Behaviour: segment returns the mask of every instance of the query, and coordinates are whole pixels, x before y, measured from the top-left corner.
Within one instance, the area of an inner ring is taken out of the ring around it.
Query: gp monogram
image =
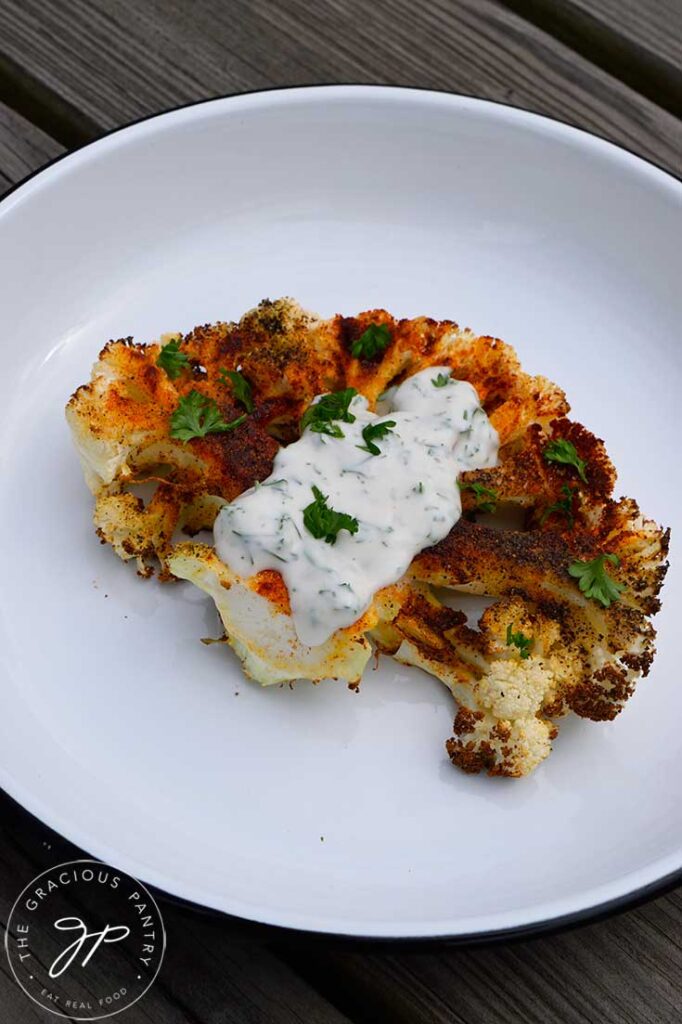
[[[160,968],[165,948],[165,933],[159,909],[149,891],[134,878],[97,861],[81,860],[58,865],[38,876],[22,892],[12,908],[5,937],[6,953],[16,981],[33,1001],[56,1015],[75,1020],[98,1020],[120,1012],[141,998],[153,982]]]

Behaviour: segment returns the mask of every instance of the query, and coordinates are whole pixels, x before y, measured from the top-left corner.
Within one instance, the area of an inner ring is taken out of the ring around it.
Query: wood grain
[[[577,8],[590,13],[604,25],[609,26],[621,36],[640,48],[652,57],[659,57],[680,73],[682,69],[682,6],[678,0],[567,0],[566,7]]]
[[[289,962],[332,996],[352,1019],[367,1024],[383,1019],[396,1024],[509,1024],[516,1021],[525,1024],[610,1024],[679,1024],[682,1001],[682,892],[678,891],[635,911],[587,927],[553,936],[489,947],[428,953],[312,952],[288,954]]]
[[[678,173],[682,165],[682,124],[676,119],[494,0],[430,0],[418,5],[409,0],[354,0],[322,0],[312,9],[309,0],[253,0],[195,0],[148,0],[144,5],[131,0],[0,0],[3,31],[0,47],[6,58],[30,72],[46,97],[51,95],[80,122],[72,126],[79,132],[92,125],[103,130],[156,111],[203,97],[268,86],[343,81],[405,84],[470,93],[542,112],[596,132]]]
[[[0,194],[5,191],[13,184],[63,152],[61,145],[8,108],[0,103]]]
[[[682,115],[682,4],[677,0],[561,0],[502,0],[506,5],[558,38],[583,55],[678,117]]]

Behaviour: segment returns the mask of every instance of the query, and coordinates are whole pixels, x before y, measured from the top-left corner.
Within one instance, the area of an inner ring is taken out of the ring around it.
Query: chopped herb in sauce
[[[571,442],[564,439],[558,439],[549,442],[546,446],[543,453],[545,459],[550,462],[554,462],[573,466],[576,470],[580,478],[584,483],[588,482],[586,474],[586,461],[579,457],[575,447]]]
[[[604,553],[589,561],[574,560],[568,567],[569,574],[578,580],[579,588],[585,597],[597,601],[607,608],[614,602],[618,600],[625,587],[614,579],[607,573],[603,562],[607,561],[617,567],[621,564],[617,555],[610,553]]]
[[[327,497],[313,484],[312,489],[315,500],[303,510],[303,520],[305,528],[317,539],[322,539],[329,544],[335,544],[338,534],[341,530],[346,530],[352,535],[358,531],[359,525],[357,519],[345,513],[336,511],[327,507]]]
[[[228,432],[234,429],[246,419],[246,413],[230,422],[225,421],[215,401],[195,390],[191,390],[187,395],[180,398],[178,405],[171,418],[170,436],[186,442],[194,438],[200,438],[212,433]]]
[[[432,385],[437,388],[441,388],[446,386],[450,382],[451,378],[450,376],[443,373],[439,373],[436,378],[432,378]]]
[[[385,324],[370,324],[368,327],[353,344],[351,348],[351,353],[354,358],[363,359],[370,359],[381,353],[387,348],[391,341],[391,335],[389,327]]]
[[[283,479],[268,480],[262,482],[257,480],[253,488],[258,489],[262,487],[269,487],[280,488],[284,485],[286,485],[286,480],[282,478]]]
[[[396,425],[396,421],[392,420],[387,420],[379,423],[369,424],[363,428],[362,435],[365,445],[357,445],[357,447],[368,452],[374,456],[380,455],[381,451],[375,441],[384,438]]]
[[[470,384],[452,379],[448,387],[434,388],[431,381],[440,373],[449,374],[448,365],[427,367],[392,388],[385,413],[371,411],[367,399],[352,392],[324,396],[307,418],[320,425],[342,428],[345,437],[340,440],[312,431],[308,423],[298,439],[282,447],[276,455],[271,478],[225,505],[214,522],[217,555],[236,572],[249,575],[265,569],[277,569],[289,590],[292,620],[301,643],[312,646],[324,643],[335,631],[356,622],[370,606],[375,593],[401,578],[416,553],[444,538],[462,513],[456,481],[460,473],[477,480],[473,471],[495,466],[499,441]],[[396,427],[381,438],[362,430],[392,421]],[[378,458],[360,450],[369,440],[381,451]]]

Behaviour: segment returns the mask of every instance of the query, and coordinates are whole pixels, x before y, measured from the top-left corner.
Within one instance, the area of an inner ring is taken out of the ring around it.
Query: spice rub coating
[[[357,687],[374,644],[381,652],[439,677],[457,700],[458,710],[446,749],[451,761],[462,770],[514,777],[526,776],[549,754],[561,717],[571,712],[598,722],[615,718],[650,668],[655,651],[652,617],[660,607],[660,591],[667,567],[669,533],[642,514],[633,498],[613,498],[616,473],[603,441],[571,418],[563,390],[546,378],[525,373],[513,348],[500,340],[428,318],[396,319],[383,309],[323,319],[286,298],[264,301],[236,322],[209,324],[144,345],[127,338],[109,342],[100,353],[90,380],[73,394],[65,411],[95,505],[94,522],[99,538],[146,576],[157,572],[161,580],[189,579],[214,597],[227,637],[249,675],[262,683],[339,678]],[[301,417],[316,395],[353,386],[375,407],[387,389],[429,366],[450,366],[452,377],[472,383],[501,441],[497,467],[471,471],[461,477],[464,515],[444,540],[416,556],[402,582],[379,593],[363,618],[318,649],[300,646],[292,629],[288,593],[278,572],[237,579],[208,546],[181,539],[211,527],[221,506],[268,476],[278,449],[299,437]],[[173,434],[174,415],[193,392],[230,428],[183,440]],[[480,594],[493,600],[474,629],[462,612],[450,607],[458,592]],[[606,605],[585,584],[591,565],[617,597]],[[177,345],[179,370],[171,376],[158,361],[170,341]],[[249,410],[228,377],[236,372],[246,381],[251,401]],[[498,514],[515,508],[519,521],[516,529],[499,529]]]

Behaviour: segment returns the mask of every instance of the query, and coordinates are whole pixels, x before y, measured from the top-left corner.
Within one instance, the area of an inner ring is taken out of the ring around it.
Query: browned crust
[[[454,323],[422,317],[396,320],[383,308],[321,321],[288,300],[264,301],[238,322],[200,325],[181,340],[191,365],[174,381],[156,365],[160,344],[145,346],[126,338],[108,342],[99,357],[116,369],[115,381],[102,395],[91,382],[78,389],[68,405],[87,420],[93,438],[119,442],[138,432],[171,449],[165,475],[152,466],[132,464],[133,479],[153,479],[159,486],[146,506],[137,498],[119,509],[120,551],[137,559],[139,572],[147,575],[158,558],[162,579],[170,577],[164,562],[178,524],[194,531],[211,525],[216,505],[203,500],[215,495],[230,500],[269,475],[279,445],[296,439],[302,413],[316,394],[353,385],[373,403],[385,389],[426,366],[447,365],[455,377],[472,383],[501,438],[499,466],[464,474],[463,483],[478,483],[495,492],[501,505],[514,503],[525,510],[523,530],[500,530],[476,521],[476,495],[466,488],[461,496],[466,514],[444,540],[417,556],[410,571],[420,584],[409,591],[401,609],[378,635],[385,650],[396,651],[405,638],[426,658],[446,666],[457,678],[472,679],[496,646],[486,628],[470,630],[462,613],[442,606],[429,592],[432,585],[471,590],[505,601],[520,601],[527,623],[539,635],[548,622],[581,665],[579,678],[547,695],[541,714],[552,718],[568,711],[599,721],[613,719],[633,691],[637,675],[647,675],[654,655],[654,632],[647,618],[660,608],[659,594],[666,570],[669,534],[643,519],[633,499],[612,499],[616,475],[602,440],[566,416],[570,410],[562,391],[550,381],[524,373],[514,350],[496,337],[477,336]],[[194,389],[214,400],[228,422],[244,412],[230,388],[219,381],[220,370],[239,368],[252,386],[255,409],[234,431],[174,444],[183,457],[174,460],[169,434],[171,417],[180,398]],[[504,722],[494,726],[493,743],[468,739],[479,713],[461,708],[447,749],[453,762],[466,771],[515,774],[508,756]],[[567,566],[606,552],[618,554],[621,565],[609,571],[625,588],[622,599],[609,610],[586,608]],[[354,359],[350,349],[370,323],[387,325],[391,340],[385,351],[369,359]],[[558,439],[570,441],[587,466],[587,482],[581,480],[575,469],[546,459],[547,444]],[[291,610],[282,576],[271,571],[256,576],[255,588],[283,613]],[[594,669],[589,658],[597,645],[609,651],[610,662]],[[100,538],[113,544],[116,531],[110,524],[97,524]],[[570,516],[549,508],[565,497],[570,487]],[[373,626],[371,613],[356,628]]]
[[[411,571],[417,578],[454,587],[463,584],[473,584],[482,592],[489,592],[493,586],[496,596],[520,591],[540,599],[551,600],[552,594],[546,590],[547,578],[555,578],[568,585],[572,581],[567,571],[571,557],[567,543],[560,534],[553,532],[502,530],[461,519],[444,539],[436,545],[421,552],[414,560]],[[592,544],[582,544],[575,553],[584,557],[590,553]]]
[[[612,721],[622,708],[623,704],[634,693],[634,683],[630,681],[612,665],[607,665],[573,688],[566,697],[567,705],[579,716],[595,721]]]
[[[461,738],[471,733],[475,726],[476,722],[483,719],[483,714],[466,708],[459,708],[453,726],[454,737],[446,741],[446,749],[452,763],[467,774],[477,774],[484,771],[490,774],[499,774],[496,770],[496,756],[491,743],[485,741],[476,744],[471,740],[466,741]]]

